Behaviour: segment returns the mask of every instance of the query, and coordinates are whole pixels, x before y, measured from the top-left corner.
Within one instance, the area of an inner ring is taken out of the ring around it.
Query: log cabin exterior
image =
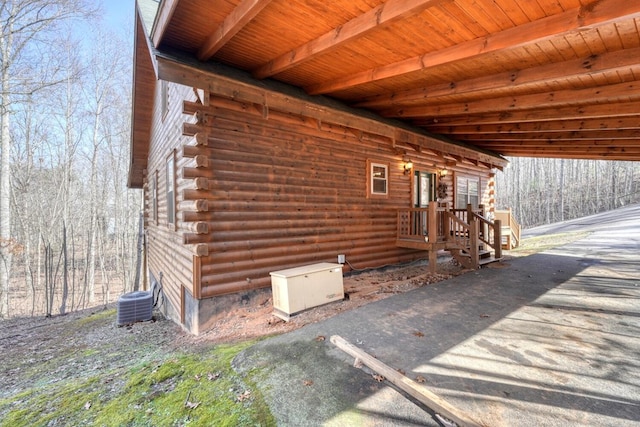
[[[261,14],[277,13],[268,9],[282,6],[284,2],[238,1],[235,10],[226,11],[195,2],[138,0],[136,13],[134,94],[130,187],[144,189],[147,268],[151,282],[161,283],[167,315],[195,334],[207,329],[228,306],[271,286],[269,272],[317,262],[334,261],[340,253],[356,268],[375,267],[412,261],[429,255],[432,268],[438,250],[460,251],[460,245],[448,237],[465,237],[467,247],[479,247],[469,242],[471,234],[489,239],[488,224],[468,220],[475,214],[467,207],[484,207],[484,217],[493,217],[495,196],[494,177],[496,172],[508,162],[488,144],[473,145],[432,133],[396,117],[416,114],[414,110],[381,103],[381,97],[359,95],[355,107],[385,106],[379,112],[350,107],[343,101],[320,94],[346,90],[346,79],[339,80],[343,86],[299,84],[299,76],[283,82],[257,79],[271,76],[278,60],[249,74],[229,59],[229,53],[221,50],[221,62],[207,59],[238,32],[225,30],[229,17],[237,16],[233,22],[241,27]],[[164,41],[178,36],[176,31],[202,26],[198,13],[221,15],[219,28],[198,49]],[[387,2],[397,9],[409,3],[419,10],[446,2]],[[406,99],[416,98],[416,88],[402,92]],[[485,231],[467,228],[471,222]],[[491,237],[501,242],[499,231]],[[431,123],[436,129],[445,129],[439,124]],[[394,12],[403,17],[410,12]]]

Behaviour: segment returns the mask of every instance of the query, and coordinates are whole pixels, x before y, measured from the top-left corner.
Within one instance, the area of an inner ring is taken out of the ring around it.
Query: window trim
[[[175,157],[175,149],[167,158],[165,164],[165,170],[166,190],[165,194],[166,198],[166,213],[167,225],[175,229],[176,225],[176,198],[175,194],[176,184]]]
[[[389,163],[371,160],[369,158],[367,161],[367,198],[389,198],[389,186],[390,182],[389,175],[390,170]],[[375,180],[379,180],[384,181],[385,185],[385,193],[374,191],[375,186],[374,184]],[[384,178],[376,178],[374,175],[374,167],[380,167],[384,168],[385,174]]]
[[[481,178],[478,176],[459,175],[455,177],[455,205],[457,209],[465,209],[469,203],[469,195],[470,197],[469,188],[469,181],[474,181],[477,185],[477,192],[478,206],[472,207],[475,209],[479,207],[482,203],[481,188]],[[465,193],[465,202],[464,207],[457,207],[461,206],[459,202],[460,200],[459,183],[458,185],[460,179],[463,179],[467,181],[467,193]]]
[[[159,182],[158,175],[158,171],[156,170],[153,175],[152,182],[152,189],[151,193],[152,203],[151,210],[152,208],[152,219],[157,225],[158,221],[158,180]]]
[[[161,116],[161,120],[163,123],[168,114],[169,108],[169,98],[168,94],[169,90],[168,83],[166,80],[161,80],[160,100]]]

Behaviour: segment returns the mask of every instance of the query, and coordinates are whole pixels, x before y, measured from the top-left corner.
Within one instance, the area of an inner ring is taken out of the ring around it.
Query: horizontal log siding
[[[162,276],[162,286],[166,297],[179,316],[181,307],[181,288],[182,284],[193,293],[193,257],[189,247],[184,245],[181,233],[175,231],[177,227],[167,224],[167,200],[166,195],[167,185],[165,168],[167,159],[171,152],[176,151],[176,181],[178,190],[182,184],[179,174],[180,169],[186,162],[181,155],[180,148],[189,138],[182,135],[182,127],[185,117],[181,110],[183,99],[193,100],[195,97],[191,88],[169,83],[168,90],[169,111],[162,120],[160,102],[161,82],[156,85],[154,108],[154,120],[152,128],[145,186],[148,190],[145,194],[147,243],[148,258],[148,268],[159,281]],[[158,217],[156,222],[153,218],[152,207],[151,181],[157,170],[158,174]],[[175,194],[177,204],[181,203],[181,192],[177,190]],[[175,221],[179,221],[178,214]]]
[[[179,174],[186,180],[180,187],[180,208],[179,217],[182,221],[206,225],[207,234],[192,232],[198,227],[181,225],[184,245],[206,245],[209,255],[201,258],[201,296],[205,297],[270,286],[270,271],[322,261],[335,261],[337,253],[344,253],[355,268],[374,267],[413,260],[427,254],[396,247],[396,209],[411,205],[411,177],[403,173],[403,153],[393,148],[392,141],[368,134],[365,129],[354,130],[307,118],[271,111],[260,106],[236,102],[212,96],[208,107],[186,101],[183,111],[190,115],[197,113],[199,124],[184,124],[184,132],[188,138],[179,153],[183,160]],[[389,198],[367,198],[367,159],[389,165]],[[414,162],[438,170],[444,168],[444,159],[425,153],[410,151],[409,156]],[[453,196],[453,181],[449,175],[449,197]],[[206,162],[206,167],[196,165],[195,158]],[[195,210],[196,202],[208,209]]]

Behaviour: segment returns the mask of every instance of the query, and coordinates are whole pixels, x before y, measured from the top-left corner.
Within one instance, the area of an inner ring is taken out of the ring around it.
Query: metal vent
[[[120,326],[141,321],[147,321],[152,319],[153,301],[153,294],[145,291],[135,291],[123,295],[119,298],[117,308],[117,325]]]

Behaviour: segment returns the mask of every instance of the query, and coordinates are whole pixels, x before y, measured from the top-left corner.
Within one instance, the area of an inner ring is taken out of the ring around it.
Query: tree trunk
[[[9,286],[12,257],[12,252],[10,247],[11,237],[10,178],[10,161],[9,163],[11,141],[10,128],[10,72],[8,59],[11,55],[13,19],[7,25],[10,31],[0,33],[0,53],[2,57],[2,61],[0,73],[1,84],[0,103],[0,222],[0,317],[8,317],[9,299]]]
[[[65,314],[69,288],[68,267],[68,261],[67,238],[66,224],[63,220],[62,250],[63,262],[63,285],[61,303],[59,310],[60,314]]]

